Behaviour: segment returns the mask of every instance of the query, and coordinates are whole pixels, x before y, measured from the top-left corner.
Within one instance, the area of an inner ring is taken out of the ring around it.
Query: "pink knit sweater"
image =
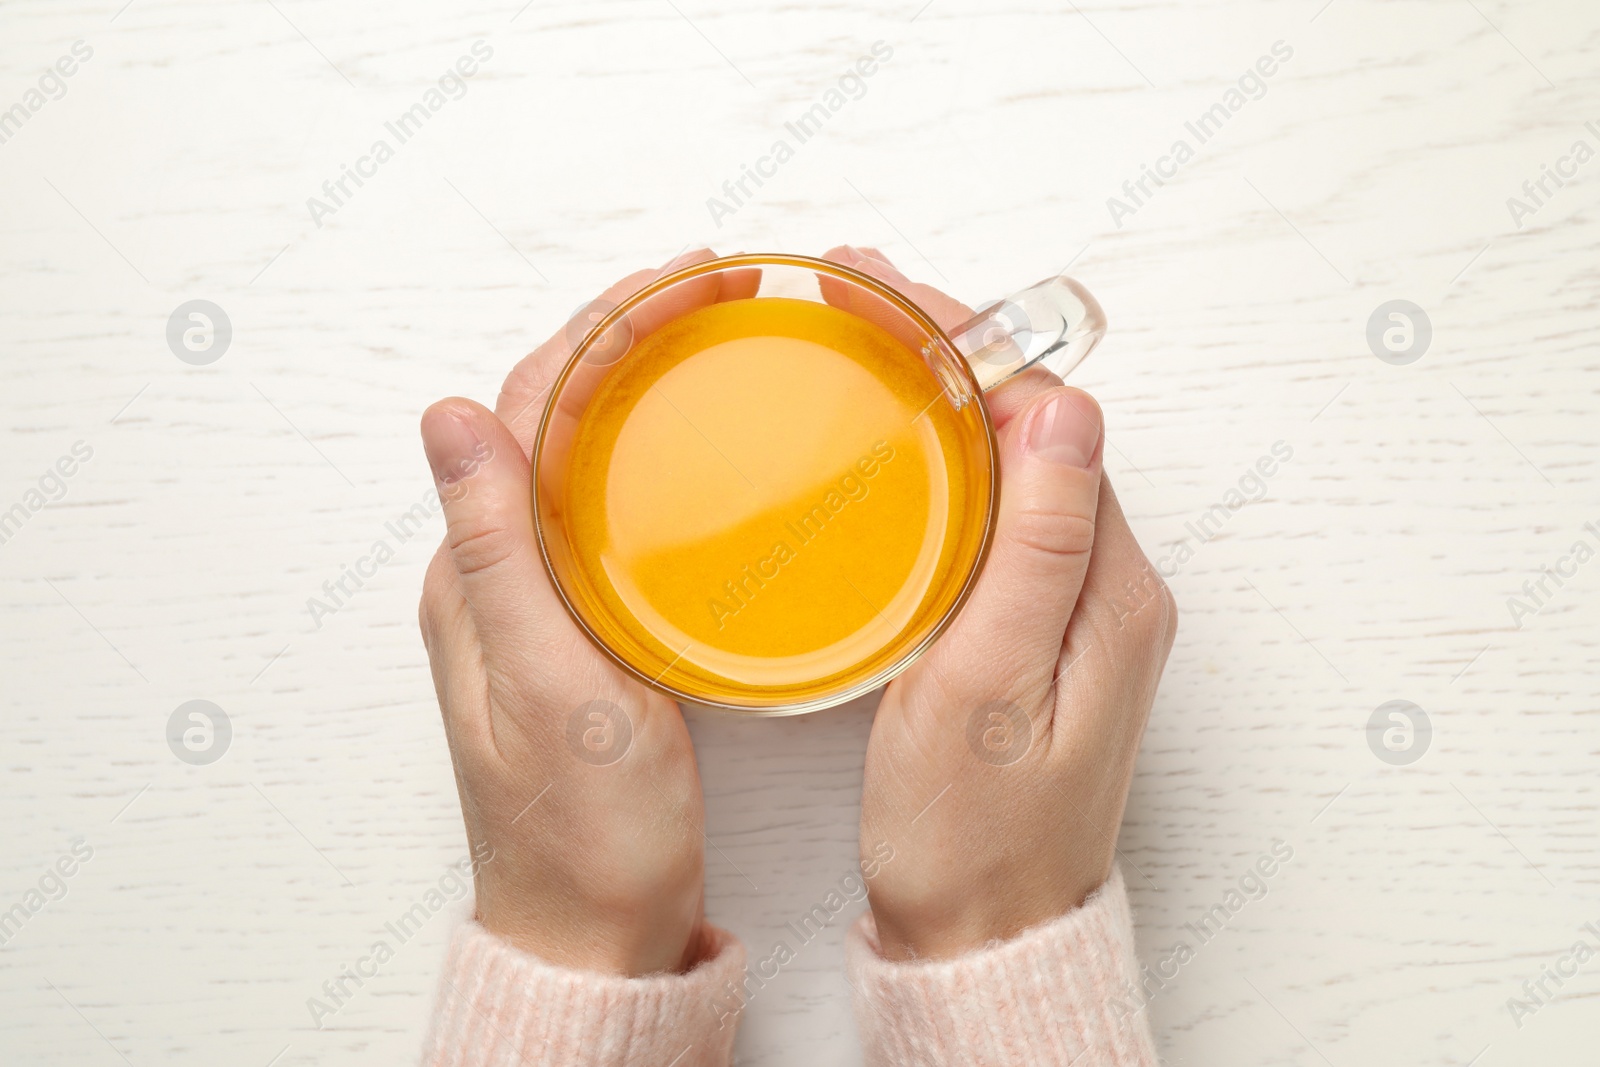
[[[1137,970],[1128,900],[1118,872],[1079,908],[1013,939],[946,961],[892,962],[881,957],[870,912],[847,935],[847,964],[867,1065],[880,1067],[1154,1067],[1156,1060],[1145,1016],[1130,1011]],[[733,935],[713,927],[704,962],[686,974],[623,978],[557,968],[512,947],[472,922],[459,931],[450,948],[423,1059],[424,1067],[720,1067],[731,1063],[738,990],[744,978],[745,949]]]

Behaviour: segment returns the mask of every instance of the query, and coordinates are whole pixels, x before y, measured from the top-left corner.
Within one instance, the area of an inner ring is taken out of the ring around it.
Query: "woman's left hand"
[[[953,624],[926,655],[888,686],[876,714],[866,756],[860,839],[863,868],[872,867],[869,895],[881,951],[890,959],[954,957],[1074,910],[1109,876],[1137,748],[1178,623],[1173,597],[1139,548],[1102,468],[1103,418],[1094,399],[1036,368],[986,395],[998,431],[1002,485],[991,552],[975,589]],[[829,256],[876,276],[917,302],[948,330],[972,312],[938,290],[912,282],[871,249],[835,249]],[[884,844],[892,848],[893,863],[878,863]]]

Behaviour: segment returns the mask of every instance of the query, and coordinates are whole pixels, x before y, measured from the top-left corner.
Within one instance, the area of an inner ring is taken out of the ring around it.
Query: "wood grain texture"
[[[844,241],[880,246],[913,274],[974,302],[1070,266],[1107,306],[1114,332],[1075,378],[1106,406],[1111,476],[1150,555],[1160,558],[1280,440],[1294,455],[1174,576],[1185,619],[1146,738],[1121,839],[1144,957],[1155,966],[1278,838],[1295,854],[1147,1006],[1170,1064],[1590,1065],[1600,1039],[1600,960],[1518,1027],[1505,1004],[1600,919],[1600,562],[1590,561],[1517,627],[1506,602],[1600,522],[1598,159],[1517,226],[1505,202],[1583,139],[1600,149],[1600,12],[1582,0],[1237,0],[761,5],[705,0],[485,4],[19,0],[0,7],[0,109],[12,106],[80,39],[94,54],[0,149],[0,350],[4,363],[0,512],[18,502],[77,440],[94,449],[63,494],[0,544],[4,769],[0,909],[12,906],[81,835],[94,855],[0,950],[0,1059],[27,1064],[396,1064],[415,1056],[446,937],[464,902],[437,916],[319,1030],[305,1004],[465,854],[459,808],[413,611],[438,526],[405,543],[337,614],[314,625],[305,604],[427,490],[415,419],[430,400],[453,393],[491,401],[508,366],[607,283],[688,247],[815,252]],[[708,797],[708,909],[760,953],[851,869],[869,704],[778,722],[691,714]],[[840,943],[850,911],[753,1001],[737,1046],[741,1065],[858,1063]],[[494,56],[349,202],[317,226],[305,206],[479,39]],[[719,226],[707,204],[880,39],[894,55],[795,157]],[[1254,98],[1119,227],[1106,206],[1279,40],[1294,51]],[[163,338],[172,309],[194,297],[218,302],[234,324],[231,349],[210,367],[179,363]],[[225,708],[235,733],[226,757],[204,768],[178,762],[163,738],[173,708],[198,697]],[[1372,310],[1401,297],[1432,318],[1432,348],[1409,367],[1379,362],[1364,339]],[[1410,767],[1380,763],[1365,740],[1374,707],[1410,699],[1431,716],[1432,748]]]

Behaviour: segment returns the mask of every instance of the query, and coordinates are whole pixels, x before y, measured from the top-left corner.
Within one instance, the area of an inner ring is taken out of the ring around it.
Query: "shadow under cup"
[[[541,550],[556,588],[577,623],[603,652],[639,680],[679,700],[738,711],[777,714],[817,710],[871,691],[905,668],[943,632],[970,591],[988,549],[997,489],[994,431],[973,372],[938,326],[911,302],[873,278],[830,262],[798,256],[740,255],[699,264],[665,276],[613,308],[592,306],[574,322],[575,353],[552,389],[534,450],[534,512]]]

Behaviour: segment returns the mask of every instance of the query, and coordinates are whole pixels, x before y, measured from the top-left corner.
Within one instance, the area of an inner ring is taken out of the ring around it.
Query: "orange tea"
[[[711,304],[670,321],[639,341],[596,386],[575,426],[557,514],[573,571],[566,593],[598,638],[640,674],[675,691],[741,706],[792,703],[871,680],[899,663],[941,623],[961,594],[983,548],[991,489],[987,430],[977,401],[954,405],[921,355],[872,322],[822,302],[766,296]]]

